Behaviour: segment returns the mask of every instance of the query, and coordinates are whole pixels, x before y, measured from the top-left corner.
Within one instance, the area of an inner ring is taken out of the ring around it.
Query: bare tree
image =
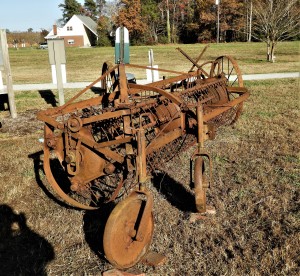
[[[248,14],[249,19],[248,17],[249,22],[248,35],[248,42],[251,42],[252,36],[252,27],[253,11],[253,2],[254,1],[250,0],[248,2],[249,16]]]
[[[267,46],[267,60],[275,63],[275,48],[278,42],[286,40],[296,36],[299,34],[300,18],[299,0],[254,0],[253,3],[253,28],[252,36],[257,39],[266,42]]]
[[[166,28],[167,32],[167,40],[169,44],[171,41],[170,20],[170,13],[169,0],[166,0],[166,8],[167,20],[166,18],[167,22],[166,21],[167,25]]]

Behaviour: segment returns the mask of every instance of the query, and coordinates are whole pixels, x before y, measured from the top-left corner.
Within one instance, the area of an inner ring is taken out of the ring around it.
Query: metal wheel
[[[64,201],[72,206],[83,209],[90,210],[97,209],[102,204],[110,200],[116,190],[117,191],[113,199],[121,197],[127,187],[127,185],[123,183],[123,172],[119,169],[116,168],[115,171],[107,175],[96,176],[96,172],[103,170],[101,161],[101,157],[86,147],[81,145],[79,150],[80,154],[80,167],[75,169],[68,168],[69,164],[66,164],[64,154],[64,143],[63,134],[55,136],[56,145],[52,147],[48,142],[53,140],[45,138],[44,147],[44,171],[49,183],[55,191]],[[45,124],[45,137],[53,137],[53,131]],[[78,169],[79,173],[69,174]],[[118,186],[122,181],[122,191]],[[81,168],[85,173],[84,175],[80,172]]]
[[[153,236],[154,222],[152,212],[152,205],[150,206],[151,210],[146,210],[148,200],[153,201],[152,197],[146,199],[140,194],[134,192],[116,206],[109,217],[105,228],[103,240],[104,251],[107,259],[109,262],[118,268],[125,269],[133,266],[140,261],[147,251],[150,245]]]
[[[212,63],[211,72],[210,71],[211,77],[223,75],[227,78],[227,87],[244,87],[244,84],[241,71],[235,59],[230,56],[220,56]],[[243,108],[243,103],[240,103],[234,110],[235,114],[230,124],[234,124],[240,116],[242,112]],[[239,96],[234,93],[229,93],[228,98],[229,96],[229,100],[232,100]]]
[[[60,197],[62,199],[68,203],[69,204],[75,207],[88,210],[92,210],[97,209],[97,207],[93,207],[79,202],[70,195],[71,190],[70,189],[59,184],[58,183],[52,172],[51,163],[52,157],[51,159],[52,154],[49,147],[48,146],[44,146],[44,170],[49,183],[55,191]],[[56,170],[57,173],[64,174],[63,170],[61,167],[60,170]],[[61,179],[63,178],[67,182],[68,180],[66,176],[64,175]],[[56,160],[56,167],[58,163],[59,165],[59,162],[57,158]],[[69,187],[70,185],[67,184]],[[66,191],[69,190],[69,192]]]
[[[212,64],[211,71],[210,73],[211,77],[219,76],[223,74],[227,79],[227,86],[230,87],[243,87],[243,81],[241,72],[236,61],[230,56],[219,56]]]
[[[203,63],[200,66],[202,71],[206,78],[209,78],[210,77],[212,65],[214,64],[214,61],[207,61]]]
[[[109,73],[101,82],[101,88],[105,90],[108,93],[113,92],[115,81],[116,83],[116,75],[114,70],[112,70],[114,66],[113,65],[110,61],[107,61],[103,63],[102,70],[102,75],[110,71],[110,75]]]

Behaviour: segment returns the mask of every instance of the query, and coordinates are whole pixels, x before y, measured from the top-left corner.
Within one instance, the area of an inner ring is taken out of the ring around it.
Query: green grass
[[[282,72],[291,72],[298,71],[300,67],[299,50],[299,41],[285,42],[278,43],[275,54],[277,58],[275,63],[270,63],[266,61],[266,45],[263,43],[231,43],[211,44],[204,56],[202,62],[214,59],[222,55],[230,55],[237,59],[243,74]],[[100,48],[66,48],[67,68],[67,79],[69,82],[80,81],[92,81],[98,77],[101,72],[103,62],[108,61],[114,62],[114,47],[102,47]],[[190,69],[191,63],[181,54],[175,49],[179,47],[182,49],[195,60],[205,46],[202,44],[187,44],[185,45],[167,45],[145,46],[132,46],[130,49],[130,60],[131,64],[148,65],[148,50],[153,48],[155,64],[158,64],[159,68],[181,71],[186,71]],[[44,83],[51,82],[51,73],[48,58],[48,51],[34,48],[24,49],[20,48],[19,50],[9,49],[13,79],[14,83]],[[136,77],[140,79],[146,78],[145,70],[135,70]]]

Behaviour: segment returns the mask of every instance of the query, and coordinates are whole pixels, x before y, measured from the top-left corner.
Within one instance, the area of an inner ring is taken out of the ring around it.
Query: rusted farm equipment
[[[44,137],[44,171],[49,182],[60,197],[69,204],[76,207],[89,210],[98,208],[103,204],[113,201],[118,202],[108,219],[103,236],[104,250],[107,260],[118,268],[127,268],[136,264],[146,252],[151,242],[154,225],[152,210],[153,197],[144,184],[152,171],[158,168],[172,156],[188,146],[197,144],[195,152],[191,157],[194,162],[194,175],[195,209],[200,213],[206,213],[206,191],[212,181],[212,162],[209,154],[203,144],[208,139],[214,139],[216,130],[220,126],[235,122],[241,113],[244,101],[250,96],[245,87],[237,63],[230,56],[223,56],[198,66],[198,62],[204,50],[196,61],[180,50],[193,64],[191,70],[187,73],[158,69],[174,76],[145,85],[127,82],[126,68],[135,68],[150,69],[144,66],[104,63],[100,77],[62,106],[38,112],[38,119],[45,122]],[[80,97],[99,81],[101,84],[102,94],[91,98],[80,100]]]

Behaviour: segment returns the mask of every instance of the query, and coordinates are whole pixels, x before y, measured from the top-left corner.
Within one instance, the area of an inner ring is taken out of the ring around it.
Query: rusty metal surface
[[[107,224],[104,238],[105,250],[108,260],[116,266],[122,268],[131,266],[141,258],[150,243],[153,230],[152,205],[152,196],[141,188],[152,172],[192,145],[198,144],[195,152],[191,158],[194,162],[195,206],[199,213],[206,213],[206,191],[212,182],[212,159],[205,148],[205,141],[214,139],[219,127],[234,123],[241,114],[244,102],[249,96],[249,91],[245,88],[240,70],[235,60],[229,56],[222,56],[212,61],[199,64],[206,47],[195,61],[180,49],[181,53],[191,62],[196,70],[185,73],[164,69],[152,69],[165,73],[171,73],[171,77],[145,85],[140,85],[128,82],[126,76],[128,68],[150,69],[145,66],[104,63],[102,69],[102,75],[62,106],[38,112],[38,118],[45,123],[44,146],[44,168],[47,179],[59,196],[70,205],[84,209],[95,209],[108,202],[114,201],[118,203]],[[101,93],[88,99],[83,97],[97,82],[101,82]],[[131,226],[125,226],[130,222]],[[119,236],[125,238],[120,240]]]
[[[105,255],[109,262],[118,268],[123,269],[131,267],[137,263],[145,254],[149,248],[153,233],[154,227],[154,222],[152,213],[153,199],[152,195],[146,192],[137,191],[132,193],[124,200],[118,204],[110,215],[105,228],[103,240],[103,243]]]

